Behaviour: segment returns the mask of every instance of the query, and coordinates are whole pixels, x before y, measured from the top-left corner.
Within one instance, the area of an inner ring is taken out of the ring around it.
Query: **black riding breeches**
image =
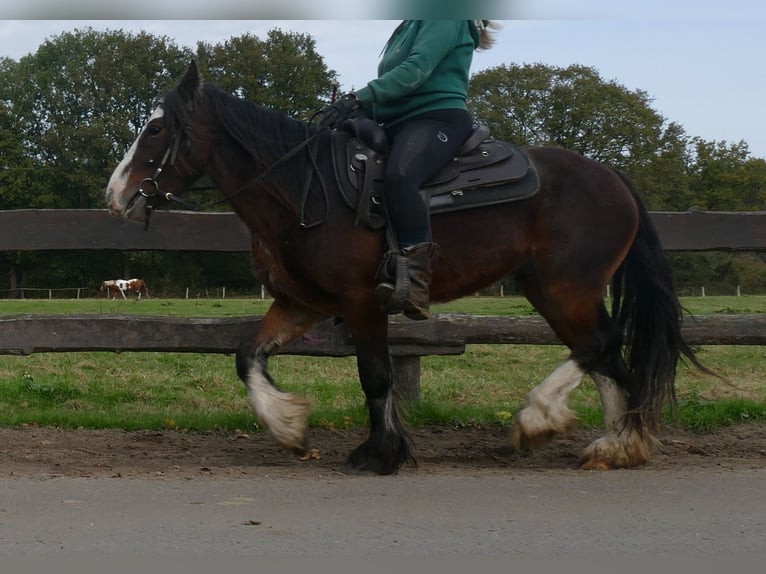
[[[423,184],[449,162],[471,132],[472,122],[470,115],[466,110],[451,109],[427,112],[386,129],[389,147],[384,182],[384,195],[387,209],[401,248],[430,240],[430,226],[428,210],[423,197],[419,192]]]

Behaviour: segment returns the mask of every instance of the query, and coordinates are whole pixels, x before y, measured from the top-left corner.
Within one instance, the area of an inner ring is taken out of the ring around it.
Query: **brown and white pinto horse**
[[[383,474],[396,472],[405,462],[414,462],[412,445],[398,411],[396,389],[387,339],[388,317],[378,307],[374,295],[376,271],[386,248],[384,233],[355,224],[355,215],[338,195],[329,151],[334,135],[202,83],[193,61],[179,86],[167,94],[109,180],[105,198],[111,215],[140,222],[146,218],[145,210],[184,193],[203,173],[208,175],[252,233],[252,255],[259,278],[275,298],[256,335],[242,345],[236,359],[237,373],[244,382],[254,413],[284,447],[296,452],[304,452],[309,404],[305,399],[279,389],[267,368],[268,358],[280,347],[297,338],[328,317],[344,318],[356,349],[359,376],[369,410],[369,437],[346,458],[349,469]],[[567,403],[570,395],[589,374],[599,390],[604,412],[605,435],[586,447],[579,460],[584,468],[635,467],[649,461],[653,444],[652,432],[665,404],[673,398],[677,364],[682,355],[704,370],[681,335],[682,310],[673,285],[671,271],[652,221],[631,183],[619,173],[569,150],[540,146],[525,151],[540,174],[540,192],[526,200],[432,216],[433,238],[442,247],[431,287],[432,301],[445,301],[469,295],[511,273],[530,302],[572,352],[567,359],[533,390],[512,424],[511,443],[522,450],[539,446],[572,424],[575,418]],[[607,311],[603,295],[610,280],[613,288],[611,312]],[[308,153],[307,137],[316,143],[316,154]],[[306,189],[306,174],[313,174],[310,188]]]
[[[142,279],[135,278],[133,279],[126,279],[107,280],[101,283],[100,291],[107,291],[107,297],[115,299],[118,293],[125,299],[127,299],[125,292],[129,291],[137,294],[137,299],[140,300],[143,295],[148,297],[148,290],[146,284]]]

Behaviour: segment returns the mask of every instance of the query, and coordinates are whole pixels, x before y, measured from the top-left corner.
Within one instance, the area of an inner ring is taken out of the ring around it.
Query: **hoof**
[[[563,408],[542,412],[536,408],[528,406],[517,413],[510,431],[510,441],[512,446],[518,450],[527,451],[541,447],[548,443],[556,434],[562,433],[576,424],[578,418],[568,409]]]
[[[515,449],[522,451],[530,451],[534,449],[540,448],[549,442],[556,433],[550,430],[534,434],[527,434],[518,424],[514,424],[511,428],[509,435],[511,444]]]
[[[352,451],[347,458],[345,465],[346,471],[352,474],[365,474],[386,475],[397,474],[404,462],[401,461],[382,458],[379,453],[374,453],[369,447],[369,443],[364,443]]]
[[[346,459],[345,468],[349,473],[385,475],[397,474],[403,465],[408,462],[413,465],[417,463],[411,454],[407,439],[400,436],[391,436],[379,441],[369,439],[353,450]]]
[[[308,419],[312,404],[307,400],[294,394],[284,394],[285,401],[281,403],[281,410],[275,410],[268,415],[259,417],[278,442],[287,450],[299,456],[303,456],[307,450],[307,441],[306,437],[308,426]]]
[[[600,471],[611,470],[615,468],[615,467],[610,466],[610,462],[602,459],[584,460],[579,466],[583,470],[595,470]]]
[[[634,430],[626,430],[617,434],[612,434],[599,438],[586,447],[579,459],[578,464],[580,468],[590,470],[608,470],[624,468],[634,468],[646,464],[649,460],[653,451],[654,439],[647,433],[641,433]]]
[[[308,426],[308,418],[311,408],[311,402],[296,394],[279,390],[260,371],[255,371],[247,377],[245,382],[248,396],[252,409],[258,420],[284,448],[295,453],[305,454],[306,448],[306,434]]]

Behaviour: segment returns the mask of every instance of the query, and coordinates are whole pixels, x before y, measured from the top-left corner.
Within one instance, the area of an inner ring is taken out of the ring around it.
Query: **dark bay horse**
[[[206,173],[251,231],[253,261],[258,276],[275,298],[255,338],[244,343],[236,357],[237,373],[244,383],[255,415],[283,446],[298,453],[304,450],[309,404],[304,398],[280,390],[267,369],[269,355],[331,316],[344,318],[355,345],[359,376],[369,412],[369,437],[347,456],[348,468],[382,474],[397,472],[404,463],[415,463],[413,446],[400,416],[387,339],[388,317],[378,309],[374,295],[376,271],[386,247],[385,233],[355,224],[355,213],[338,197],[328,150],[334,135],[202,83],[193,61],[177,88],[169,91],[112,175],[105,194],[110,214],[139,222],[147,218],[145,208],[179,196]],[[570,151],[552,147],[536,147],[525,150],[540,175],[540,192],[526,200],[432,216],[433,238],[442,247],[431,290],[432,301],[442,302],[469,295],[511,274],[529,300],[571,352],[566,361],[530,392],[526,403],[516,415],[511,430],[511,444],[522,449],[538,447],[575,421],[567,399],[588,374],[598,387],[604,411],[605,434],[586,447],[579,460],[583,468],[635,467],[649,461],[654,441],[652,433],[665,404],[673,400],[677,364],[683,356],[704,370],[681,335],[682,311],[659,238],[631,182],[615,171]],[[611,311],[606,309],[603,294],[611,280],[613,292]],[[308,137],[316,144],[316,154],[309,154]]]

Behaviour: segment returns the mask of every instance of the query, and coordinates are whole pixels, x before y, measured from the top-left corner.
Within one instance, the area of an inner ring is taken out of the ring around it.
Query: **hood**
[[[481,33],[477,25],[475,20],[469,20],[469,30],[471,35],[474,42],[475,48],[479,47],[481,39]]]

